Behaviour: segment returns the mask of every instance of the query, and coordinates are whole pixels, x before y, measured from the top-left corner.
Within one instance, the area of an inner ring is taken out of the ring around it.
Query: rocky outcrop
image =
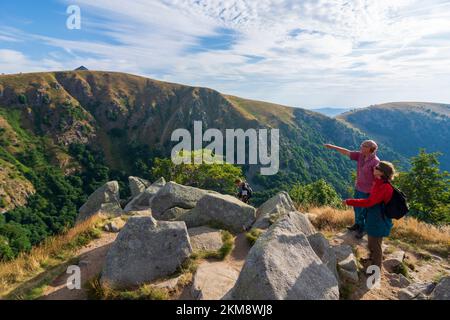
[[[188,258],[192,251],[185,223],[183,222],[168,222],[162,221],[158,222],[150,216],[134,216],[129,218],[125,226],[120,232],[108,253],[102,275],[101,281],[113,287],[126,287],[138,285],[163,277],[167,276],[175,272],[178,267]]]
[[[255,208],[231,196],[211,193],[203,196],[198,202],[195,208],[186,213],[181,219],[181,220],[185,221],[188,227],[192,227],[210,224],[218,224],[229,230],[237,233],[249,229],[255,220]]]
[[[140,193],[145,192],[143,191],[151,185],[150,181],[137,177],[131,176],[128,178],[130,191],[131,193],[131,197],[133,198],[140,194]]]
[[[189,235],[192,248],[195,251],[216,251],[220,249],[223,245],[222,236],[221,230],[211,228],[204,226],[193,228],[188,229],[188,233]]]
[[[261,229],[266,229],[280,217],[288,212],[296,211],[295,205],[287,192],[283,191],[274,196],[265,202],[258,208],[256,213],[257,219],[253,227]]]
[[[165,179],[162,177],[149,186],[143,191],[137,195],[125,206],[124,211],[126,212],[144,210],[150,208],[150,202],[154,195],[162,188],[163,188],[166,183]],[[131,182],[130,187],[131,189]]]
[[[186,209],[191,209],[195,207],[197,203],[202,197],[208,193],[208,191],[193,187],[186,186],[178,184],[172,181],[170,181],[161,188],[153,197],[150,202],[150,207],[151,207],[153,216],[158,219],[164,215],[165,211],[175,207]]]
[[[89,197],[86,203],[79,209],[79,213],[77,219],[77,223],[87,219],[95,214],[100,212],[112,215],[119,215],[122,213],[122,209],[120,205],[119,186],[117,181],[110,181],[105,184],[99,188],[93,193]]]
[[[320,259],[310,245],[307,237],[303,231],[303,225],[302,216],[297,213],[289,212],[269,228],[256,242],[250,251],[237,281],[230,295],[234,299],[252,300],[257,299],[261,300],[290,299],[306,300],[339,299],[338,283],[334,275]]]

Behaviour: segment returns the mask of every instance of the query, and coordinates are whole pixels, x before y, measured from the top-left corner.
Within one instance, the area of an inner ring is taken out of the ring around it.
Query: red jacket
[[[346,204],[350,206],[361,207],[371,207],[383,201],[385,204],[390,201],[391,197],[392,197],[393,189],[391,185],[378,178],[376,178],[373,184],[371,189],[369,198],[365,199],[349,199],[345,200]]]

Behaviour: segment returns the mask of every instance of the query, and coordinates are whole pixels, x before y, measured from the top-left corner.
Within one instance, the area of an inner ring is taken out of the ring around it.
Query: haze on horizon
[[[436,0],[423,1],[413,0],[380,1],[366,0],[351,1],[337,0],[284,0],[135,0],[126,3],[118,0],[77,1],[57,0],[34,1],[19,0],[0,4],[0,73],[70,70],[82,65],[90,69],[126,72],[166,81],[212,88],[225,93],[253,99],[306,108],[331,107],[353,108],[394,101],[420,101],[450,103],[450,0]],[[70,30],[66,27],[67,7],[75,3],[81,8],[81,30]]]

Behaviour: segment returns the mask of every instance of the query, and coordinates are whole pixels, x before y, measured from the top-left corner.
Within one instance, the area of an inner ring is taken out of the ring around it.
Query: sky
[[[353,108],[394,101],[416,101],[450,103],[450,0],[302,0],[81,0],[77,1],[57,0],[0,0],[0,73],[70,70],[84,64],[88,69],[126,72],[165,81],[212,88],[224,93],[303,108],[332,107],[344,107]],[[80,7],[80,29],[69,29],[66,23],[70,15],[66,11],[71,4]]]

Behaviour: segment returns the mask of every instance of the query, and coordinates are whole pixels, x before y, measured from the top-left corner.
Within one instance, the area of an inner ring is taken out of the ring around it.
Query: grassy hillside
[[[214,90],[163,82],[123,73],[92,71],[69,71],[10,75],[0,75],[0,181],[1,211],[6,213],[0,216],[0,250],[3,242],[13,250],[3,254],[10,255],[28,249],[48,236],[59,232],[72,225],[78,209],[93,191],[108,180],[119,180],[122,199],[129,196],[127,177],[132,175],[154,180],[151,171],[155,157],[168,157],[175,142],[170,141],[171,133],[178,128],[185,128],[193,132],[193,121],[202,121],[204,130],[208,128],[226,129],[275,128],[280,129],[280,172],[272,176],[261,176],[257,166],[242,166],[257,193],[253,199],[257,205],[281,189],[289,189],[294,183],[310,183],[322,178],[328,182],[343,196],[348,195],[354,164],[340,155],[324,148],[323,143],[332,143],[357,149],[361,141],[367,137],[336,120],[307,110],[225,95]],[[386,159],[403,161],[402,157],[381,145],[381,155]]]
[[[368,135],[390,147],[397,152],[408,158],[417,154],[420,148],[424,148],[428,152],[439,152],[443,153],[440,159],[442,169],[446,170],[450,170],[450,154],[448,151],[450,147],[450,104],[445,104],[414,102],[396,102],[370,106],[370,107],[351,111],[338,116],[337,118],[360,130]]]

